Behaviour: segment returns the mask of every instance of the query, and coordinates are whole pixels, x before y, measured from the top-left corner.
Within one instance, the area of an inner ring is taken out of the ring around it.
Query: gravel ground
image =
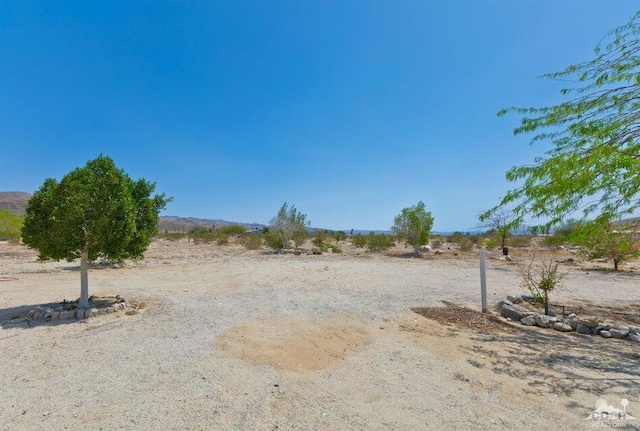
[[[506,331],[487,325],[457,325],[450,317],[429,319],[411,309],[440,306],[445,301],[477,311],[480,307],[477,256],[448,254],[418,259],[370,254],[344,246],[346,254],[313,256],[277,255],[229,246],[160,241],[152,243],[145,260],[119,268],[98,265],[89,272],[90,294],[125,296],[141,307],[135,315],[120,313],[79,321],[28,323],[18,318],[39,304],[75,299],[79,291],[78,263],[38,263],[33,252],[16,245],[0,244],[0,429],[57,429],[278,430],[541,429],[592,429],[588,417],[600,397],[615,405],[628,398],[627,412],[640,419],[640,347],[626,340],[612,340],[510,326]],[[571,308],[640,316],[640,276],[634,270],[619,274],[575,266],[565,279],[565,286],[552,300]],[[489,303],[522,292],[515,264],[488,259]]]

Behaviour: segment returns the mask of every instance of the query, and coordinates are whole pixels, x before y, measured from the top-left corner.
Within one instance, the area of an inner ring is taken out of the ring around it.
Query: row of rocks
[[[84,319],[94,317],[100,315],[105,315],[128,309],[130,305],[125,299],[120,302],[112,304],[107,307],[95,308],[87,308],[89,309],[79,308],[68,310],[59,309],[44,307],[39,307],[29,312],[28,318],[32,320],[42,320],[47,321],[73,319]]]
[[[601,319],[594,317],[578,317],[574,312],[563,318],[558,318],[551,312],[552,315],[546,315],[528,311],[516,306],[513,302],[531,301],[532,297],[529,295],[523,295],[520,297],[509,297],[505,300],[499,301],[497,305],[498,312],[509,321],[517,321],[526,326],[537,326],[543,328],[552,328],[561,332],[570,332],[575,331],[582,334],[588,334],[599,335],[605,338],[627,338],[633,341],[640,342],[640,327],[619,325],[604,323]]]

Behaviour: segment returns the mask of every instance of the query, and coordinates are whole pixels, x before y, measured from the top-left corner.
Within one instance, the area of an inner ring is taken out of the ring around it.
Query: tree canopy
[[[41,260],[68,260],[81,259],[81,307],[87,307],[88,290],[86,278],[87,262],[102,258],[112,261],[120,262],[126,259],[136,259],[142,257],[152,238],[157,232],[158,214],[170,200],[164,194],[151,196],[155,189],[155,184],[142,179],[134,181],[123,171],[117,168],[112,159],[102,156],[88,162],[85,167],[76,169],[64,176],[59,182],[50,178],[34,193],[27,205],[22,232],[23,242],[29,247],[37,249]]]
[[[306,227],[310,225],[310,221],[307,221],[307,215],[300,212],[296,209],[295,205],[290,206],[285,202],[280,209],[275,217],[270,221],[269,232],[271,239],[267,238],[269,243],[272,247],[277,249],[289,247],[291,239],[298,245],[307,235]]]
[[[394,224],[391,229],[400,239],[405,241],[409,245],[413,246],[415,255],[419,255],[420,246],[427,245],[434,220],[430,212],[426,211],[424,202],[419,201],[417,205],[403,209],[400,214],[395,217]]]
[[[601,224],[632,213],[640,206],[640,11],[625,24],[608,33],[596,47],[594,59],[568,67],[563,71],[546,75],[550,79],[571,82],[573,86],[562,90],[561,94],[570,98],[554,106],[538,108],[514,108],[502,110],[498,115],[514,112],[523,116],[520,126],[514,130],[514,134],[533,133],[532,144],[539,141],[550,141],[554,146],[530,165],[513,167],[506,174],[506,178],[521,185],[507,192],[498,207],[511,206],[516,216],[512,223],[519,224],[527,217],[544,220],[547,226],[555,225],[573,213],[582,211],[584,218],[593,213]],[[497,206],[482,216],[487,217]]]

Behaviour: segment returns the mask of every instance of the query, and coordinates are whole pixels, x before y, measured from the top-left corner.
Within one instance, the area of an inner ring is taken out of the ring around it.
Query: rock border
[[[115,302],[109,306],[103,307],[65,309],[66,304],[70,306],[75,306],[74,302],[64,304],[58,307],[38,307],[30,311],[27,318],[33,320],[49,321],[75,319],[85,319],[102,315],[110,314],[131,309],[131,305],[127,299],[118,295],[114,297],[104,297],[108,299],[114,298]]]
[[[574,312],[565,317],[559,318],[552,313],[552,315],[546,315],[525,310],[515,305],[524,301],[533,301],[532,295],[522,295],[517,297],[509,296],[504,300],[498,302],[496,308],[500,315],[508,321],[519,321],[522,325],[529,326],[537,326],[543,328],[550,328],[562,332],[577,332],[581,334],[598,335],[604,338],[627,339],[631,341],[640,342],[640,327],[629,325],[613,325],[605,323],[603,319],[596,317],[578,317]]]

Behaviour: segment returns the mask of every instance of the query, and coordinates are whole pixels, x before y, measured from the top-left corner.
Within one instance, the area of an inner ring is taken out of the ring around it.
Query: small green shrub
[[[277,232],[269,231],[264,234],[264,240],[266,245],[270,248],[276,250],[281,250],[285,248],[284,241],[282,237]]]
[[[7,211],[0,211],[0,240],[9,240],[15,242],[19,242],[21,235],[21,231],[23,223],[23,217],[10,213]]]
[[[388,235],[380,234],[376,234],[372,231],[367,238],[367,249],[372,252],[382,251],[386,250],[390,248],[392,243],[391,239]]]
[[[243,242],[244,246],[248,249],[251,250],[255,250],[261,248],[263,242],[262,235],[252,234],[244,237]]]
[[[441,247],[443,243],[442,238],[440,237],[432,237],[431,241],[430,241],[432,248],[436,249]]]
[[[360,234],[356,234],[358,235],[352,237],[352,243],[355,247],[359,248],[363,248],[366,247],[367,243],[367,237],[364,236]]]
[[[228,235],[220,233],[219,232],[216,236],[216,244],[219,245],[226,245],[229,243],[229,239]]]
[[[246,231],[245,227],[241,225],[234,224],[234,225],[223,226],[217,229],[216,228],[216,233],[229,236],[240,236],[245,235]]]

